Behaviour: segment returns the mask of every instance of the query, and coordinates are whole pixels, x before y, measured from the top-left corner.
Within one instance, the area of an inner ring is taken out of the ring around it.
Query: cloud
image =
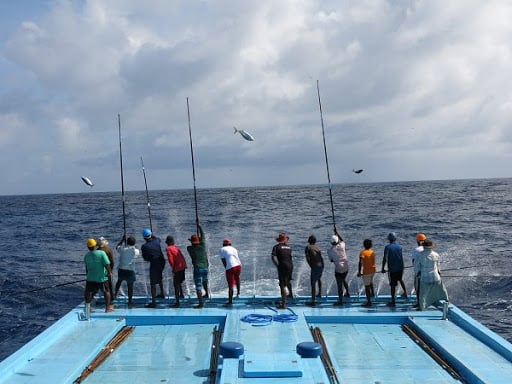
[[[512,95],[505,81],[512,76],[511,28],[512,6],[502,1],[403,2],[377,1],[344,2],[330,1],[296,1],[154,2],[89,0],[81,2],[57,2],[20,12],[5,6],[1,17],[9,21],[2,42],[0,112],[0,144],[6,157],[16,155],[25,177],[21,183],[19,173],[6,172],[7,186],[0,187],[0,193],[43,193],[37,178],[44,164],[45,172],[57,172],[50,192],[81,191],[71,180],[82,174],[102,175],[96,190],[117,190],[119,163],[118,113],[121,117],[123,159],[130,188],[140,188],[140,156],[144,157],[148,173],[156,172],[155,188],[190,187],[189,118],[198,170],[202,186],[325,183],[325,165],[317,86],[318,79],[327,147],[335,182],[354,181],[351,168],[365,168],[365,181],[386,181],[430,178],[489,177],[510,176],[505,164],[511,153],[510,115]],[[251,132],[257,140],[249,144],[233,133],[233,125]],[[417,171],[428,167],[428,176]]]

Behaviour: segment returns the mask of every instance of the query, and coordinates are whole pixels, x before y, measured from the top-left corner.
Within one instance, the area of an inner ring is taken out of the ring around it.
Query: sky
[[[124,190],[145,190],[141,161],[142,157],[149,190],[315,184],[344,183],[511,177],[512,133],[512,3],[504,0],[401,1],[225,0],[210,1],[176,0],[106,0],[54,1],[0,1],[0,160],[3,171],[0,195],[120,191],[122,157]],[[248,132],[256,139],[250,142],[234,132],[233,126]],[[96,183],[92,188],[81,181],[83,175]],[[364,169],[359,175],[351,170]]]

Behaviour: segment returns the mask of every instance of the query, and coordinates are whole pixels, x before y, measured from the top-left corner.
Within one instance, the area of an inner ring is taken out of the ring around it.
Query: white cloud
[[[36,11],[13,15],[0,12],[2,18],[19,17],[2,40],[0,112],[0,145],[9,149],[4,156],[13,155],[12,142],[17,141],[16,151],[25,175],[35,175],[44,167],[48,172],[65,163],[55,182],[55,193],[68,191],[67,179],[81,173],[103,174],[97,186],[109,190],[117,188],[118,158],[117,113],[121,116],[126,173],[140,173],[139,157],[143,154],[147,168],[167,175],[158,178],[159,188],[189,186],[190,155],[186,101],[188,96],[197,166],[209,169],[203,185],[222,186],[255,182],[263,184],[324,182],[322,142],[316,83],[319,79],[329,156],[337,170],[336,181],[347,180],[353,167],[366,168],[369,181],[421,179],[416,171],[428,157],[433,178],[486,177],[489,169],[501,170],[493,176],[510,176],[501,164],[510,152],[512,92],[506,82],[512,76],[511,20],[512,6],[502,1],[440,1],[418,2],[367,1],[353,2],[325,1],[223,1],[219,2],[86,0],[82,2],[56,1]],[[35,181],[32,186],[25,182],[0,193],[37,193],[41,185]],[[252,132],[257,141],[249,143],[232,133],[234,125]],[[299,169],[307,169],[307,179]],[[170,177],[174,185],[165,184]]]

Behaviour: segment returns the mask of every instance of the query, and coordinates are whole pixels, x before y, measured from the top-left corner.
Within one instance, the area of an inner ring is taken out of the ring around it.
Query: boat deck
[[[232,307],[223,306],[224,300],[208,300],[204,309],[194,309],[195,299],[185,299],[180,309],[170,308],[168,300],[162,300],[155,309],[144,308],[145,298],[137,298],[137,308],[128,309],[123,299],[117,301],[115,313],[104,313],[100,303],[89,321],[81,320],[82,305],[76,308],[21,349],[0,363],[0,383],[164,383],[341,383],[509,383],[512,376],[512,345],[451,305],[445,321],[442,309],[432,307],[425,311],[415,311],[411,302],[399,302],[395,308],[386,306],[384,298],[379,298],[372,308],[364,308],[356,298],[341,307],[333,306],[333,299],[325,298],[315,307],[305,306],[306,299],[293,299],[288,310],[276,310],[276,298],[251,297],[237,299]],[[102,363],[94,362],[98,354],[106,357]]]

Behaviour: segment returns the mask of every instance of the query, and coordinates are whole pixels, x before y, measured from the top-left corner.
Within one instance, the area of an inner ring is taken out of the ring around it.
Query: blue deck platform
[[[252,297],[237,299],[232,307],[223,307],[224,299],[207,301],[204,309],[194,309],[195,299],[185,299],[180,309],[170,308],[168,300],[162,300],[156,309],[144,309],[145,298],[137,298],[137,308],[128,309],[124,300],[117,301],[115,313],[105,313],[99,303],[90,321],[79,320],[84,305],[79,306],[18,351],[0,363],[0,383],[74,383],[120,330],[129,330],[126,339],[105,351],[106,359],[90,371],[82,383],[220,383],[225,384],[248,383],[468,383],[510,383],[512,376],[512,345],[452,305],[444,321],[442,309],[432,307],[425,311],[415,311],[411,302],[399,302],[395,308],[387,307],[383,298],[379,298],[372,308],[365,308],[355,299],[341,307],[333,306],[334,298],[325,298],[315,307],[305,306],[306,299],[293,299],[288,310],[276,310],[276,298]],[[321,356],[301,357],[297,352],[299,343],[308,351],[311,346],[320,347]]]

